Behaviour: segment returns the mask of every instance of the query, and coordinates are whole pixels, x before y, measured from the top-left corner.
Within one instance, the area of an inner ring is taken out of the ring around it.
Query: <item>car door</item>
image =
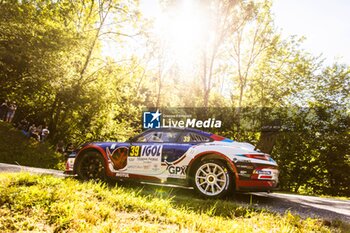
[[[178,143],[178,140],[181,135],[183,130],[175,129],[165,129],[167,130],[164,130],[162,141],[163,139],[163,147],[162,162],[165,163],[171,163],[181,158],[186,151],[187,150],[186,148],[182,148],[182,145]]]
[[[127,162],[127,172],[130,174],[153,175],[157,174],[159,172],[161,164],[161,160],[162,148],[163,144],[155,139],[154,132],[152,131],[145,134],[140,135],[140,136],[130,143]]]
[[[179,146],[178,139],[181,136],[182,130],[176,129],[156,129],[148,131],[147,133],[141,135],[132,142],[129,149],[128,160],[128,173],[136,174],[151,175],[156,175],[160,174],[164,172],[164,165],[175,161],[179,159],[187,150],[189,146],[185,145],[186,146],[180,145]]]

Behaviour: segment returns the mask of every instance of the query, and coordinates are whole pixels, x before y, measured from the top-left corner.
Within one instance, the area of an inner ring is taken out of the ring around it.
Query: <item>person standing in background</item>
[[[32,126],[30,126],[29,131],[29,138],[31,138],[31,137],[38,141],[40,141],[40,135],[38,135],[35,124],[32,124]]]
[[[5,121],[6,119],[8,107],[8,101],[6,100],[1,104],[0,109],[0,120],[4,120]]]
[[[6,121],[10,123],[11,123],[15,114],[15,112],[17,109],[16,102],[14,101],[9,105],[6,116]]]
[[[44,126],[46,127],[42,130],[41,135],[41,142],[45,142],[45,141],[49,134],[50,133],[48,129],[48,126]]]
[[[39,125],[36,129],[37,134],[40,136],[41,139],[41,137],[43,126],[42,125]]]

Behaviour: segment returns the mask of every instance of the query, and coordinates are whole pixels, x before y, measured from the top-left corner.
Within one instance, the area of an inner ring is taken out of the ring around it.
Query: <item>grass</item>
[[[39,232],[346,232],[347,224],[340,222],[326,222],[312,218],[303,219],[288,212],[283,215],[276,214],[263,210],[240,206],[231,201],[217,200],[204,200],[191,197],[184,198],[183,195],[175,195],[168,189],[160,187],[149,187],[145,189],[126,185],[111,187],[101,183],[88,182],[84,183],[69,178],[64,179],[47,176],[31,175],[26,173],[8,174],[2,173],[0,179],[0,232],[32,231]]]
[[[9,124],[4,122],[0,122],[0,162],[6,163],[17,164],[36,167],[58,169],[64,169],[64,160],[62,155],[54,151],[53,147],[46,142],[44,143],[40,143],[32,139],[27,138],[21,131],[14,128]]]

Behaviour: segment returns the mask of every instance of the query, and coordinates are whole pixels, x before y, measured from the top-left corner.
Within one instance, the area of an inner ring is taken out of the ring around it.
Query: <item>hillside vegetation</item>
[[[7,163],[46,168],[59,169],[64,169],[64,160],[62,155],[55,152],[53,146],[47,143],[40,143],[34,140],[27,137],[20,131],[14,128],[10,125],[0,121],[0,162]]]
[[[0,232],[30,231],[41,232],[164,232],[346,232],[345,226],[339,222],[325,223],[320,220],[308,218],[304,220],[287,212],[284,216],[248,207],[239,206],[232,202],[225,201],[205,200],[198,199],[186,200],[172,196],[170,191],[165,192],[163,188],[154,188],[152,193],[148,193],[139,188],[122,186],[109,187],[100,183],[82,183],[72,179],[66,179],[20,173],[21,174],[0,174]]]

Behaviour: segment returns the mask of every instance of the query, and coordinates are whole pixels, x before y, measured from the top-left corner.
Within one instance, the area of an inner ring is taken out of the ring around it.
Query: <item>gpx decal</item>
[[[150,173],[152,174],[160,172],[161,168],[161,158],[163,146],[161,145],[145,145],[141,146],[131,146],[130,149],[128,159],[127,161],[128,165],[128,172],[138,173],[139,174]]]
[[[176,166],[172,165],[168,167],[168,170],[170,174],[175,175],[186,175],[186,166]]]
[[[173,163],[167,163],[166,161],[167,168],[166,168],[168,172],[170,177],[185,177],[186,175],[186,170],[187,166],[185,165],[181,165],[183,166],[176,165]]]

